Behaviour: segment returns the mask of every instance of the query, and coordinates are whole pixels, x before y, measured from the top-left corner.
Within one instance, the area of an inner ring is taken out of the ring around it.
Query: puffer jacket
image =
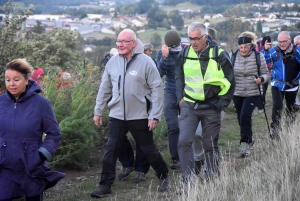
[[[4,189],[0,194],[0,200],[7,199],[19,196],[27,196],[29,197],[39,195],[43,190],[53,186],[61,179],[65,177],[65,173],[51,171],[44,161],[40,158],[39,151],[49,161],[58,147],[61,140],[61,133],[49,100],[38,94],[42,91],[39,86],[33,81],[29,80],[26,91],[18,100],[15,100],[12,95],[8,92],[0,96],[0,189]],[[48,134],[43,141],[43,133]],[[19,189],[12,185],[18,184]]]
[[[101,116],[107,105],[110,111],[108,116],[121,120],[157,119],[160,120],[162,115],[163,105],[163,87],[161,78],[154,62],[150,57],[145,54],[142,42],[137,38],[137,44],[133,51],[133,55],[129,63],[124,56],[120,55],[113,56],[108,62],[106,66],[96,100],[96,104],[94,112],[94,115]]]
[[[234,73],[236,84],[234,95],[237,96],[245,97],[256,96],[260,95],[259,88],[258,90],[258,85],[254,82],[255,75],[264,78],[264,82],[265,84],[268,80],[268,72],[266,62],[263,54],[260,53],[260,56],[261,66],[259,70],[260,71],[258,74],[258,70],[256,62],[255,53],[254,51],[250,51],[247,56],[242,56],[238,50],[236,57],[236,59],[234,65]],[[261,85],[259,86],[262,87]]]

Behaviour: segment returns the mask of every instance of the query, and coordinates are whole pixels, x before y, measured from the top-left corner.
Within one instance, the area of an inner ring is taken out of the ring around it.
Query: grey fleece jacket
[[[256,63],[255,52],[251,50],[247,56],[242,56],[238,50],[236,57],[236,59],[234,65],[234,72],[236,83],[236,85],[234,93],[235,96],[248,97],[261,95],[258,89],[258,85],[254,82],[255,75],[264,78],[264,83],[268,82],[268,72],[266,62],[264,56],[260,52],[260,57],[261,65],[258,73],[258,69]],[[262,87],[260,84],[261,90],[262,92]]]
[[[133,55],[130,61],[127,62],[126,58],[121,55],[113,56],[108,62],[105,69],[96,100],[96,104],[93,115],[102,116],[106,105],[110,111],[108,116],[121,120],[155,119],[160,120],[162,115],[163,107],[163,85],[158,71],[154,62],[150,57],[143,53],[144,52],[143,43],[137,38],[137,44],[133,51]]]

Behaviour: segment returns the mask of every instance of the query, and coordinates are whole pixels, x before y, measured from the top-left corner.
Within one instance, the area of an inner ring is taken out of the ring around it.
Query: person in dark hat
[[[165,76],[164,99],[164,113],[167,125],[167,132],[169,145],[169,149],[171,157],[171,161],[170,168],[173,169],[179,169],[179,157],[177,147],[177,145],[179,134],[178,120],[179,108],[176,102],[177,100],[176,94],[175,77],[175,69],[177,64],[176,60],[179,53],[182,49],[181,38],[178,32],[173,30],[170,30],[165,33],[164,40],[165,44],[163,44],[161,50],[159,50],[156,56],[156,60],[159,72],[161,77]]]

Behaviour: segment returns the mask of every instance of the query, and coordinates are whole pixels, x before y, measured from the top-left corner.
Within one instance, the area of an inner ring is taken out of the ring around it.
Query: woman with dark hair
[[[44,190],[53,186],[61,179],[65,177],[65,173],[51,171],[45,161],[49,161],[55,152],[61,140],[61,133],[49,100],[40,95],[41,89],[35,81],[29,79],[33,70],[32,66],[24,59],[17,59],[7,63],[5,74],[5,78],[6,92],[0,96],[0,190],[0,201],[12,201],[14,198],[25,197],[27,201],[41,201]],[[45,139],[42,138],[44,133],[47,134]]]
[[[238,38],[238,48],[233,65],[236,84],[233,100],[236,109],[238,122],[240,127],[240,133],[241,137],[240,142],[241,148],[239,157],[248,157],[250,154],[250,147],[254,142],[252,130],[252,115],[253,111],[258,105],[261,101],[259,86],[262,92],[261,84],[268,82],[268,75],[267,68],[264,56],[260,53],[255,50],[256,44],[255,38],[256,38],[255,34],[251,32],[242,32]],[[257,64],[256,56],[258,56],[261,62],[260,68]]]

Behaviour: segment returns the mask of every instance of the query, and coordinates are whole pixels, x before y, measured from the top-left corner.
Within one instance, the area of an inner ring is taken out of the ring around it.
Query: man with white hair
[[[297,95],[299,83],[300,73],[300,48],[293,46],[292,40],[288,31],[283,31],[278,34],[278,46],[274,48],[271,48],[271,43],[268,41],[265,42],[264,49],[262,52],[264,55],[267,63],[272,61],[273,66],[271,78],[272,94],[273,103],[272,114],[272,121],[271,125],[272,131],[271,136],[273,139],[279,137],[280,124],[281,114],[283,106],[283,99],[285,99],[286,105],[286,112],[288,119],[292,122],[295,118],[295,100]]]
[[[90,196],[96,198],[100,198],[112,193],[111,188],[114,182],[116,174],[115,170],[117,158],[127,133],[129,131],[146,156],[150,164],[155,171],[159,181],[158,191],[163,192],[169,190],[168,168],[156,146],[153,139],[153,130],[157,127],[162,115],[163,103],[163,86],[160,76],[152,59],[143,53],[143,45],[134,32],[128,28],[119,33],[116,45],[118,46],[119,56],[115,56],[110,59],[106,66],[98,93],[94,113],[94,124],[99,127],[103,124],[102,119],[103,111],[107,106],[109,109],[109,135],[104,154],[103,165],[99,187],[93,191]]]

